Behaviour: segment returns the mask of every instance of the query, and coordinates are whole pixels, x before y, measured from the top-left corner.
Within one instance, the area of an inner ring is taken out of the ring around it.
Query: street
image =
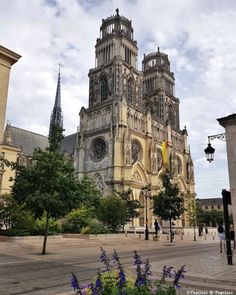
[[[99,260],[101,246],[105,249],[110,258],[114,248],[118,252],[121,261],[125,269],[128,274],[134,274],[133,265],[133,250],[137,250],[143,260],[149,257],[152,267],[153,275],[158,276],[164,264],[178,268],[185,264],[187,272],[186,275],[187,280],[194,276],[198,278],[198,285],[202,278],[217,278],[218,272],[220,281],[220,272],[228,271],[225,256],[219,253],[218,244],[216,241],[200,241],[196,242],[190,241],[176,241],[172,244],[168,241],[158,241],[160,242],[138,240],[129,238],[100,240],[49,238],[48,247],[48,254],[44,256],[40,255],[42,239],[24,239],[11,242],[0,242],[0,294],[4,295],[29,294],[35,295],[46,294],[59,294],[65,292],[68,294],[73,294],[70,284],[71,272],[75,273],[80,281],[90,281],[96,274],[98,268],[103,268],[103,264]],[[232,285],[236,285],[235,266],[231,266],[232,274],[228,278]],[[224,285],[221,281],[221,286]]]

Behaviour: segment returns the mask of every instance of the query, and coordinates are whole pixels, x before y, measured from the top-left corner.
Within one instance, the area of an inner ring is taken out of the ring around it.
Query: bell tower
[[[174,73],[170,69],[170,63],[168,57],[168,55],[160,51],[159,46],[157,51],[144,56],[142,63],[144,77],[143,86],[143,94],[144,104],[151,108],[152,115],[165,124],[168,121],[173,129],[179,130],[179,99],[174,96],[175,95],[174,91],[175,83]]]
[[[119,9],[116,9],[116,14],[102,20],[102,24],[100,27],[100,37],[97,39],[95,47],[95,67],[89,71],[89,107],[100,105],[105,101],[114,99],[115,96],[121,96],[125,91],[128,100],[135,101],[135,94],[138,74],[137,65],[137,60],[138,52],[137,41],[134,40],[133,34],[132,21],[124,17],[119,14]]]

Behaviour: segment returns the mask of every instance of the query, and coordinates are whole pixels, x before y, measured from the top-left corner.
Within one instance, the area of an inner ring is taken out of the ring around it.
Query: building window
[[[220,205],[218,205],[217,208],[220,209]]]
[[[160,96],[159,101],[159,117],[162,119],[164,119],[164,97],[162,96]]]
[[[97,162],[100,161],[106,156],[107,152],[107,145],[105,141],[102,137],[96,137],[92,142],[90,148],[90,156],[92,160]]]
[[[104,75],[101,79],[101,101],[103,101],[107,99],[108,97],[108,84],[107,79]]]
[[[205,209],[208,209],[208,206],[205,206]]]
[[[132,102],[133,98],[133,82],[131,78],[128,80],[127,93],[127,98],[129,102]]]
[[[212,204],[211,209],[214,209],[214,206]]]
[[[180,158],[178,156],[177,158],[177,168],[178,174],[181,174],[182,172],[182,162]]]

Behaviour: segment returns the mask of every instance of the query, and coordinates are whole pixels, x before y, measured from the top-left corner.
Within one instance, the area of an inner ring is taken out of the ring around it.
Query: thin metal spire
[[[61,76],[60,69],[60,65],[59,63],[58,77],[56,93],[54,107],[51,116],[50,125],[49,136],[50,136],[52,129],[52,125],[57,124],[61,127],[63,128],[63,119],[61,105]]]

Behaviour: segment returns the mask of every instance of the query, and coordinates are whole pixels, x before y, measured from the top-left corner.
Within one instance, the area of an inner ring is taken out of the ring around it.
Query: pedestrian
[[[202,234],[202,230],[203,231],[202,225],[199,225],[199,236],[203,235]]]
[[[171,238],[172,236],[172,242],[174,240],[175,232],[173,228],[172,228],[170,232]]]
[[[156,218],[154,224],[155,230],[155,232],[156,238],[160,230],[160,226]]]
[[[235,249],[236,247],[235,237],[235,233],[233,224],[231,224],[230,227],[229,231],[231,244],[232,244],[232,248]]]
[[[208,232],[208,228],[206,224],[205,229],[205,233],[207,236]]]
[[[220,223],[219,224],[217,229],[220,242],[220,251],[222,254],[223,246],[225,251],[225,230],[222,222]]]

